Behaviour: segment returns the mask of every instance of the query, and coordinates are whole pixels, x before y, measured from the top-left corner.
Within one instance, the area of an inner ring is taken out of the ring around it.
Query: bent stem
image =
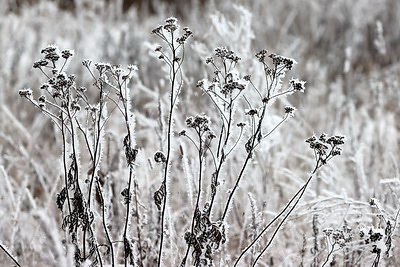
[[[318,162],[314,170],[306,182],[296,193],[290,200],[286,205],[282,211],[276,216],[274,218],[257,236],[242,252],[238,258],[235,262],[234,266],[238,266],[237,265],[241,259],[247,252],[264,234],[269,228],[269,227],[277,221],[286,211],[291,205],[295,200],[295,203],[286,215],[278,226],[269,242],[268,243],[257,258],[256,259],[252,266],[254,266],[261,256],[270,245],[279,229],[284,222],[297,205],[299,202],[312,178],[316,172],[321,166],[318,166]]]
[[[179,94],[181,87],[182,83],[179,84],[176,90],[177,77],[177,73],[180,69],[180,65],[177,61],[177,49],[174,38],[174,34],[175,33],[171,32],[171,41],[169,44],[172,54],[172,58],[170,66],[171,89],[170,98],[170,102],[168,119],[167,140],[167,148],[165,166],[163,175],[163,179],[161,187],[165,193],[162,204],[161,211],[161,220],[160,241],[158,257],[158,266],[161,266],[162,253],[164,238],[164,232],[165,224],[164,226],[166,206],[167,201],[168,183],[167,183],[170,164],[171,148],[171,140],[173,121],[173,113],[177,98]]]
[[[341,154],[341,149],[339,146],[344,144],[344,136],[337,135],[327,138],[327,135],[323,133],[318,139],[314,135],[305,141],[310,144],[310,148],[314,150],[315,160],[316,158],[316,163],[315,167],[310,176],[306,182],[296,193],[290,200],[288,204],[284,208],[260,233],[247,247],[241,254],[234,264],[235,267],[244,255],[261,237],[269,228],[275,222],[288,210],[288,211],[279,224],[278,224],[269,241],[262,250],[252,265],[254,267],[259,260],[272,243],[281,227],[293,211],[297,206],[299,202],[302,198],[311,180],[314,175],[322,166],[326,164],[334,157]],[[295,203],[292,205],[293,201]]]
[[[193,34],[187,27],[183,28],[184,33],[179,38],[174,34],[179,28],[176,18],[171,17],[166,20],[166,24],[157,27],[151,32],[154,34],[166,43],[170,54],[164,52],[161,46],[157,47],[156,51],[160,53],[159,59],[163,61],[169,67],[170,90],[169,103],[168,122],[168,126],[166,134],[167,144],[167,148],[165,160],[163,160],[164,165],[163,178],[160,188],[154,194],[154,200],[160,212],[160,242],[159,246],[157,266],[161,267],[163,245],[164,241],[165,221],[165,216],[168,193],[168,178],[170,165],[171,149],[171,136],[172,134],[174,109],[178,101],[178,98],[183,84],[182,75],[182,65],[185,56],[184,51],[184,44],[188,38]]]
[[[255,132],[252,136],[251,138],[251,142],[248,151],[247,156],[239,173],[234,186],[232,190],[229,195],[223,214],[221,218],[222,222],[224,220],[226,216],[230,206],[230,202],[232,201],[234,193],[238,187],[248,163],[252,157],[254,148],[255,148],[256,144],[257,138],[261,132],[261,128],[265,115],[267,104],[265,101],[262,108],[262,113],[259,120],[257,128]]]
[[[203,141],[200,132],[198,133],[199,137],[199,147],[198,151],[199,163],[199,168],[198,187],[198,191],[194,213],[192,217],[191,227],[190,234],[188,241],[188,244],[184,258],[180,266],[182,267],[185,266],[192,242],[193,234],[197,216],[200,212],[199,209],[199,205],[202,189],[202,182],[203,162],[203,153],[204,155],[203,146]]]
[[[328,263],[330,258],[334,252],[335,245],[336,243],[330,245],[333,247],[331,249],[328,253],[327,257],[325,261],[321,266],[322,267],[323,267]]]
[[[261,258],[264,253],[269,247],[272,243],[272,242],[275,238],[278,232],[282,226],[289,216],[291,214],[298,204],[300,200],[303,196],[305,192],[305,191],[309,184],[313,176],[314,175],[311,175],[305,184],[296,194],[299,194],[299,196],[292,207],[290,209],[276,228],[271,238],[267,244],[257,257],[252,266],[254,267],[259,259]],[[289,204],[286,206],[288,207],[291,205]],[[314,171],[313,174],[315,173]],[[267,229],[266,227],[265,230]]]
[[[134,199],[136,223],[136,228],[138,237],[139,263],[139,267],[143,266],[142,259],[143,259],[142,250],[142,240],[140,230],[140,217],[138,208],[137,185],[135,174],[135,162],[138,151],[134,146],[134,136],[133,129],[131,129],[131,117],[130,102],[129,90],[127,86],[127,81],[126,79],[121,83],[119,74],[116,74],[115,78],[117,82],[118,86],[117,88],[118,94],[122,102],[123,107],[118,109],[122,110],[121,111],[124,118],[125,125],[127,132],[127,134],[123,141],[125,149],[125,154],[127,162],[129,169],[129,174],[127,190],[125,197],[126,211],[124,227],[123,238],[124,242],[125,254],[125,266],[127,266],[127,262],[128,256],[132,258],[132,252],[130,248],[130,243],[127,235],[130,222],[131,196],[131,190],[133,186],[133,195]]]
[[[102,217],[102,223],[106,237],[108,244],[109,242],[109,246],[111,257],[111,266],[113,267],[115,266],[114,251],[112,243],[111,238],[109,231],[107,227],[106,218],[106,211],[103,194],[100,183],[97,179],[96,182],[98,193],[100,200],[100,204],[102,211],[101,215]]]
[[[3,246],[0,242],[0,247],[7,255],[18,267],[22,266],[18,263],[18,262],[16,258],[9,252],[8,251],[5,246]]]

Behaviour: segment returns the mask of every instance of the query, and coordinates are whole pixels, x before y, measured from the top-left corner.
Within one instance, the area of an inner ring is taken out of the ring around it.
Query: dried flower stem
[[[340,148],[337,146],[343,144],[343,137],[332,137],[326,140],[326,135],[322,134],[318,142],[315,137],[313,137],[306,140],[306,142],[310,143],[310,147],[313,149],[316,154],[316,164],[311,174],[305,183],[295,194],[285,206],[283,210],[277,215],[274,218],[268,225],[266,225],[256,238],[244,249],[235,262],[234,266],[237,266],[240,260],[245,254],[264,234],[270,227],[272,225],[288,210],[286,214],[277,226],[268,242],[264,247],[251,266],[255,266],[258,261],[269,247],[280,229],[289,216],[297,206],[299,202],[303,196],[312,178],[318,170],[335,156],[336,156]],[[327,144],[331,145],[329,152],[327,146],[322,148],[322,151],[320,145],[324,145]],[[295,203],[292,205],[293,201]]]
[[[256,145],[256,141],[258,137],[261,132],[261,128],[262,124],[264,118],[267,105],[267,103],[263,103],[261,116],[260,117],[257,128],[254,134],[252,135],[251,140],[248,151],[247,152],[247,156],[237,177],[235,184],[230,193],[227,202],[226,202],[223,214],[221,218],[222,222],[225,218],[230,207],[230,203],[232,200],[234,194],[239,185],[239,183],[242,178],[248,163],[252,157],[253,153],[253,151]]]
[[[199,207],[200,199],[202,191],[202,182],[203,166],[203,162],[204,152],[202,136],[201,132],[198,132],[199,142],[198,157],[199,165],[198,186],[198,191],[196,199],[196,205],[195,203],[194,213],[192,217],[191,228],[190,233],[189,242],[187,242],[187,247],[185,255],[180,266],[182,267],[186,265],[187,258],[189,254],[190,249],[192,242],[192,237],[194,230],[196,219],[197,218],[199,213],[200,213]]]
[[[7,255],[15,264],[19,267],[21,266],[18,262],[16,258],[7,250],[7,248],[0,243],[0,247]]]
[[[96,182],[99,198],[100,196],[100,203],[102,211],[102,215],[101,213],[102,219],[102,223],[108,244],[108,248],[110,249],[111,261],[111,266],[114,267],[115,265],[115,257],[114,250],[111,238],[111,236],[108,229],[106,221],[106,213],[104,200],[103,193],[101,187],[101,186],[98,180],[96,180]]]
[[[130,223],[131,201],[132,198],[131,193],[133,186],[133,193],[136,210],[135,214],[138,239],[139,261],[138,260],[139,266],[142,266],[142,243],[140,227],[140,217],[137,202],[137,191],[136,189],[137,185],[135,181],[135,163],[138,150],[134,148],[134,136],[132,132],[131,125],[132,124],[131,119],[130,101],[130,97],[129,95],[130,91],[127,86],[127,79],[123,79],[120,72],[115,69],[112,73],[112,75],[117,85],[112,87],[116,90],[120,100],[122,103],[122,108],[117,105],[123,116],[127,134],[124,140],[123,144],[125,148],[125,154],[129,170],[128,183],[124,197],[125,197],[126,210],[123,234],[124,245],[125,249],[124,264],[128,266],[128,258],[134,259],[130,247],[130,242],[128,238],[128,232]],[[131,74],[131,70],[129,70],[128,76]]]
[[[169,67],[169,75],[171,87],[169,102],[169,107],[166,137],[167,141],[166,154],[164,163],[163,180],[159,190],[154,194],[154,198],[156,201],[157,206],[159,206],[158,200],[162,197],[162,203],[160,206],[161,219],[160,220],[161,225],[160,234],[160,240],[157,265],[160,267],[162,260],[162,254],[164,239],[165,218],[166,206],[168,195],[168,177],[169,175],[171,150],[172,146],[171,141],[173,122],[174,109],[178,99],[182,86],[182,71],[181,67],[184,59],[184,44],[188,38],[193,34],[188,28],[184,28],[184,34],[178,38],[176,35],[179,26],[176,18],[169,18],[164,25],[156,28],[152,32],[166,43],[169,49],[171,54],[170,56],[162,51],[162,46],[155,49],[160,53],[159,59],[163,60]]]
[[[161,266],[162,256],[163,243],[164,239],[165,216],[166,206],[168,194],[168,176],[170,164],[171,145],[171,141],[173,118],[173,114],[175,102],[175,90],[177,95],[179,94],[181,85],[178,85],[178,90],[175,89],[177,81],[176,70],[177,67],[174,59],[176,58],[176,51],[173,32],[171,32],[171,41],[170,45],[172,54],[172,64],[170,65],[171,69],[171,80],[170,103],[167,126],[167,142],[166,161],[164,165],[164,171],[162,185],[164,189],[165,193],[162,204],[161,213],[160,243],[158,257],[158,266]]]

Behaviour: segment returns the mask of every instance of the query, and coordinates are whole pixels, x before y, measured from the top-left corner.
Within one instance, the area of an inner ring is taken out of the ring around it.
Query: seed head
[[[264,49],[262,50],[255,55],[257,59],[261,62],[265,62],[265,59],[268,53],[268,51]]]
[[[83,61],[82,62],[83,66],[86,66],[84,67],[89,68],[92,62],[91,60],[87,59]]]
[[[164,152],[159,151],[155,153],[154,158],[155,162],[160,163],[164,163],[166,162],[166,158],[164,154],[162,153]]]
[[[62,57],[66,59],[71,58],[69,57],[73,57],[74,53],[74,50],[70,50],[66,49],[68,50],[63,50],[61,53]]]
[[[19,95],[22,97],[32,97],[32,91],[29,87],[28,89],[23,89],[19,90]]]
[[[294,91],[304,92],[305,90],[305,85],[306,81],[302,81],[298,79],[291,79],[290,82],[289,82],[292,87]]]
[[[44,59],[40,59],[42,60],[39,60],[35,62],[34,61],[33,68],[40,68],[48,65],[48,61]]]
[[[285,109],[285,114],[287,114],[291,117],[293,117],[296,110],[296,108],[291,106],[286,106]]]

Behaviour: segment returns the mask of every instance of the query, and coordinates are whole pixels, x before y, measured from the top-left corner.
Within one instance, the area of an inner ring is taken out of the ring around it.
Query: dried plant
[[[74,55],[74,50],[60,50],[53,44],[41,50],[42,58],[33,63],[33,67],[44,75],[45,81],[38,90],[22,89],[18,93],[52,121],[59,134],[62,169],[62,181],[55,200],[55,205],[61,213],[61,224],[65,237],[65,255],[72,255],[75,266],[176,266],[216,266],[225,264],[231,266],[256,266],[268,252],[287,221],[295,221],[294,210],[298,208],[316,174],[335,157],[341,155],[345,137],[341,135],[314,135],[306,140],[314,156],[311,171],[282,206],[267,222],[263,212],[257,205],[263,201],[246,186],[250,167],[266,150],[262,147],[273,139],[288,120],[294,117],[297,108],[290,105],[286,97],[305,91],[306,81],[286,77],[293,69],[297,62],[293,59],[262,50],[249,60],[254,65],[250,73],[242,73],[242,58],[228,47],[217,47],[211,57],[206,58],[205,63],[212,71],[192,88],[184,72],[188,41],[192,34],[189,28],[180,28],[176,18],[171,17],[151,32],[164,43],[154,48],[160,61],[166,66],[165,73],[169,83],[162,88],[168,90],[168,98],[158,95],[160,146],[150,151],[135,140],[140,140],[135,123],[136,110],[133,103],[131,86],[136,89],[136,66],[130,65],[125,69],[118,65],[85,60],[81,63],[92,80],[92,87],[77,86],[77,75],[68,73],[68,66]],[[312,221],[313,243],[312,260],[315,266],[322,260],[324,266],[333,261],[339,250],[344,251],[354,243],[351,226],[327,228],[323,231],[327,252],[321,250],[317,214],[309,216]],[[374,201],[372,205],[381,211],[379,227],[365,227],[361,229],[361,237],[366,245],[372,245],[371,253],[376,255],[372,266],[377,266],[384,255],[389,256],[397,218],[389,218]],[[179,101],[182,91],[187,89],[199,91],[210,106],[198,114],[183,114],[186,118],[181,121]],[[108,157],[111,131],[118,122],[124,131],[117,136],[118,151],[123,153],[124,161],[115,174],[104,158]],[[144,179],[137,173],[153,175],[153,161],[160,166],[159,179],[146,188],[140,187]],[[185,172],[190,193],[178,195],[173,187],[180,187],[175,178]],[[245,230],[234,228],[238,211],[250,216],[250,223],[244,227],[245,219],[240,222]],[[243,192],[249,198],[249,208],[238,208],[235,201]],[[305,265],[307,239],[304,233],[300,264]],[[152,155],[147,161],[150,167],[137,161],[146,152]],[[17,259],[1,244],[1,248],[16,265],[20,266]],[[241,234],[243,238],[239,245],[233,243],[236,236]],[[179,203],[182,207],[170,206],[170,203]],[[228,252],[233,246],[237,246],[236,251]],[[178,126],[186,127],[179,131]],[[182,164],[184,171],[179,172]]]
[[[64,170],[64,184],[57,196],[56,203],[63,216],[62,228],[69,234],[70,241],[74,246],[74,254],[75,264],[79,266],[86,261],[90,261],[92,265],[103,265],[104,260],[100,249],[103,245],[107,249],[105,254],[110,256],[113,267],[116,257],[108,227],[106,207],[112,196],[104,196],[101,186],[104,181],[105,175],[101,170],[101,162],[104,155],[104,138],[108,121],[114,110],[119,110],[126,126],[127,133],[122,143],[124,148],[129,174],[127,181],[127,187],[121,192],[126,206],[126,213],[122,238],[125,249],[124,263],[137,261],[141,263],[141,259],[134,259],[131,249],[132,244],[127,235],[131,214],[132,190],[135,209],[136,225],[140,227],[140,217],[138,209],[136,182],[134,175],[134,165],[138,151],[135,147],[133,128],[133,116],[131,112],[130,95],[128,84],[136,68],[133,64],[125,70],[119,66],[106,63],[94,63],[95,73],[92,69],[92,63],[89,59],[82,62],[94,80],[92,90],[76,85],[76,75],[66,74],[66,67],[74,54],[72,50],[66,50],[60,51],[54,44],[42,50],[43,58],[35,62],[33,68],[40,70],[47,80],[40,87],[42,94],[35,100],[30,89],[20,90],[19,95],[24,97],[40,110],[43,114],[49,117],[59,130],[62,138],[62,159]],[[100,221],[108,244],[98,244],[96,221]],[[95,194],[100,198],[101,217],[93,206]],[[140,230],[138,230],[138,250],[141,255],[141,245]],[[97,100],[91,103],[92,98]]]
[[[164,166],[162,183],[159,189],[154,194],[154,200],[160,212],[160,235],[158,259],[158,266],[161,266],[164,241],[165,223],[166,209],[168,194],[168,188],[170,171],[172,146],[171,141],[173,132],[174,116],[174,110],[179,100],[179,95],[182,89],[183,82],[182,79],[182,64],[184,60],[185,44],[187,40],[193,33],[187,27],[183,28],[183,34],[179,36],[179,26],[176,18],[172,17],[167,19],[165,24],[157,27],[152,32],[167,44],[167,49],[165,52],[161,46],[156,47],[156,51],[160,53],[159,59],[163,61],[167,65],[169,70],[170,92],[169,107],[167,123],[166,138],[166,151],[165,155],[161,151],[157,151],[154,158],[156,162],[161,162]]]

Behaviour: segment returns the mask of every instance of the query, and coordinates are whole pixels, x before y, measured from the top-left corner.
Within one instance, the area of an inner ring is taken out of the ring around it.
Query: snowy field
[[[0,249],[0,266],[330,266],[400,266],[399,232],[400,186],[400,4],[398,0],[360,1],[279,0],[137,1],[128,9],[123,0],[27,1],[6,0],[0,7]]]

